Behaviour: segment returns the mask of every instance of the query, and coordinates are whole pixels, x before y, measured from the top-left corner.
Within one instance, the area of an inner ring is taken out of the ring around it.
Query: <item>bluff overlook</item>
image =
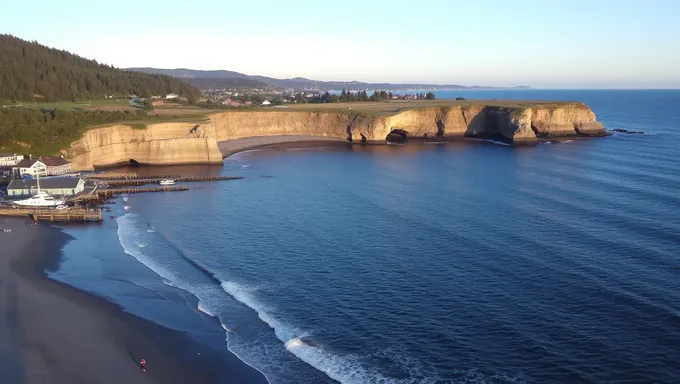
[[[195,121],[150,124],[144,129],[137,129],[123,123],[89,130],[68,148],[67,153],[77,171],[126,163],[132,159],[143,164],[165,165],[176,164],[221,163],[224,155],[218,144],[232,140],[255,137],[292,136],[376,143],[384,143],[396,135],[404,140],[415,138],[495,137],[513,143],[536,143],[541,137],[600,136],[607,134],[604,128],[596,119],[595,115],[586,105],[576,102],[461,101],[443,100],[441,101],[297,105],[288,108],[236,110],[221,112],[214,111],[205,116],[197,116]]]

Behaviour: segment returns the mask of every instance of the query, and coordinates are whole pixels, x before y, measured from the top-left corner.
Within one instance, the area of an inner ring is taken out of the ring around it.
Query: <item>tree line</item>
[[[50,110],[42,110],[27,108],[16,108],[0,108],[0,149],[20,153],[31,153],[36,156],[58,154],[60,150],[68,147],[70,143],[80,138],[87,128],[96,125],[119,122],[160,119],[156,116],[148,115],[144,110],[128,111],[113,111],[91,110],[75,111],[58,109]]]
[[[329,92],[315,95],[310,98],[306,97],[303,93],[298,93],[294,95],[294,100],[299,103],[327,103],[350,102],[374,102],[388,100],[392,100],[396,95],[396,98],[402,99],[410,97],[411,98],[421,100],[434,100],[436,95],[432,92],[424,93],[413,95],[397,95],[387,91],[381,90],[383,91],[376,90],[369,96],[368,92],[364,90],[356,92],[353,92],[343,89],[340,94],[332,94]]]
[[[49,48],[36,42],[29,42],[10,35],[0,35],[0,101],[12,102],[21,101],[70,101],[100,99],[110,96],[125,96],[133,94],[143,97],[175,93],[194,101],[200,96],[200,91],[182,80],[165,75],[154,75],[117,69],[111,66],[100,64],[95,61],[83,58],[65,51]]]

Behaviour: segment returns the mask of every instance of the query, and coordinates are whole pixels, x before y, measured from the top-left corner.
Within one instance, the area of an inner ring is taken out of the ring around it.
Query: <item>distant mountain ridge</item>
[[[351,81],[321,81],[297,77],[289,79],[280,79],[257,75],[249,75],[238,72],[225,70],[196,70],[183,68],[169,69],[143,67],[141,68],[127,68],[128,70],[142,72],[150,74],[161,74],[183,79],[195,86],[202,89],[213,88],[218,88],[217,84],[226,79],[235,79],[256,81],[254,88],[274,87],[282,89],[300,89],[326,91],[346,89],[355,91],[369,89],[391,90],[389,91],[415,89],[429,89],[433,90],[442,89],[523,89],[530,88],[525,86],[509,87],[468,86],[448,84],[444,85],[436,84],[422,84],[418,83],[408,84],[374,83]]]

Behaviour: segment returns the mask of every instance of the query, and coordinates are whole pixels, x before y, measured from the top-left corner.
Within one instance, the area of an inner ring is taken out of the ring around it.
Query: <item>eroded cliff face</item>
[[[136,129],[126,125],[118,125],[90,130],[79,140],[71,144],[67,154],[71,161],[74,170],[91,170],[96,166],[110,166],[128,162],[132,159],[143,164],[154,164],[158,165],[169,164],[222,163],[222,157],[213,134],[208,134],[199,126],[195,129],[197,124],[187,123],[165,123],[151,125],[145,129]]]
[[[317,112],[294,110],[235,111],[216,113],[209,116],[209,121],[202,123],[163,123],[150,125],[142,130],[123,125],[94,129],[86,133],[83,138],[73,143],[68,152],[75,169],[84,170],[127,162],[132,159],[145,164],[168,164],[221,163],[222,159],[217,143],[223,141],[262,136],[312,136],[348,140],[355,142],[367,141],[384,143],[388,135],[395,130],[402,132],[408,137],[496,137],[514,143],[534,142],[542,136],[601,135],[606,132],[588,107],[580,103],[536,104],[528,106],[499,106],[476,104],[421,108],[402,111],[390,116],[368,117],[341,111]]]

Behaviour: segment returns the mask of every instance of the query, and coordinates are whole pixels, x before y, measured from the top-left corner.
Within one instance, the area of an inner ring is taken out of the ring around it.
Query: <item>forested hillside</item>
[[[0,101],[48,101],[100,99],[110,95],[123,96],[134,94],[143,97],[175,93],[192,100],[198,98],[200,91],[182,80],[165,75],[154,75],[118,69],[83,58],[68,52],[46,47],[36,42],[29,42],[10,35],[0,35]]]

